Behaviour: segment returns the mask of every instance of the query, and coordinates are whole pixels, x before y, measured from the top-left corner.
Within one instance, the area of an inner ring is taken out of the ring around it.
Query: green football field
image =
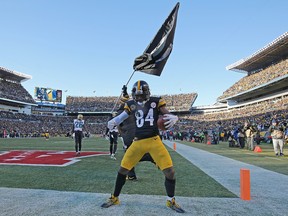
[[[271,143],[262,143],[258,146],[261,148],[262,152],[258,153],[250,151],[245,148],[241,149],[234,147],[228,147],[228,142],[220,142],[220,144],[214,145],[208,145],[200,143],[180,142],[181,143],[194,147],[207,151],[224,156],[230,158],[246,163],[260,167],[269,170],[287,175],[288,175],[288,165],[287,167],[288,159],[288,149],[287,151],[288,146],[287,143],[284,147],[284,157],[276,157]]]
[[[92,192],[95,193],[110,193],[113,191],[115,180],[121,159],[124,153],[121,141],[119,141],[117,155],[116,153],[117,161],[113,160],[107,155],[78,158],[78,162],[62,167],[48,166],[14,165],[0,165],[0,187],[44,189],[66,191]],[[181,156],[175,151],[168,149],[172,157],[175,167],[177,180],[176,189],[177,196],[196,197],[237,197],[232,193]],[[249,163],[287,175],[287,157],[275,158],[272,149],[271,144],[262,144],[263,153],[254,153],[246,150],[242,150],[234,148],[228,148],[228,143],[222,143],[218,145],[210,145],[186,142],[181,143],[219,154],[245,162]],[[136,167],[136,172],[139,179],[137,182],[127,181],[121,193],[130,194],[165,195],[164,180],[164,176],[160,170],[153,164],[149,162],[141,162]],[[48,151],[69,151],[74,153],[74,139],[61,137],[47,140],[43,138],[0,139],[0,151],[2,154],[7,151],[22,150],[30,151],[35,150]],[[83,152],[104,152],[108,153],[109,149],[108,141],[103,138],[90,137],[83,140]]]

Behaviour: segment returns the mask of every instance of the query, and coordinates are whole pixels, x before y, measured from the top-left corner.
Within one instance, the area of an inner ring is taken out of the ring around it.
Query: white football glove
[[[109,141],[109,136],[107,135],[105,135],[105,139]]]
[[[116,126],[117,126],[115,121],[116,120],[112,119],[109,121],[108,122],[107,126],[109,130],[111,130]]]
[[[163,119],[165,120],[164,124],[166,129],[168,129],[172,128],[174,124],[178,121],[178,117],[176,115],[168,114],[164,114],[164,118]]]

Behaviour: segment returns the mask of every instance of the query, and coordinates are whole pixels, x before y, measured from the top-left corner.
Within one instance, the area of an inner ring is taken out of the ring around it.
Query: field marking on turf
[[[109,152],[99,152],[91,151],[93,152],[85,151],[81,152],[81,155],[75,155],[75,151],[58,151],[44,150],[46,151],[40,150],[15,150],[9,151],[0,154],[0,165],[11,165],[44,166],[49,166],[64,167],[75,163],[81,161],[82,158],[98,156],[109,155]]]
[[[39,150],[48,150],[46,149],[35,149],[35,147],[31,146],[33,147],[22,146],[18,148],[13,147],[12,149],[3,150],[1,151],[18,150],[28,149]],[[50,150],[56,149],[60,149],[68,151],[70,150],[74,150],[74,145],[70,148],[72,149],[68,149],[67,146],[56,146],[50,147],[54,149],[52,149]],[[85,148],[84,146],[83,150],[86,151],[91,150],[96,151],[94,150],[102,149],[109,150],[109,148],[103,148],[105,147],[99,148],[100,147],[94,148]]]

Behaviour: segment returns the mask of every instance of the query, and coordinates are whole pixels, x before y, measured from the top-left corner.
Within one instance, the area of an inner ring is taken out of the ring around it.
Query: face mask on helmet
[[[137,102],[143,102],[149,100],[150,96],[150,91],[149,86],[145,81],[139,80],[133,85],[132,92],[132,98]]]

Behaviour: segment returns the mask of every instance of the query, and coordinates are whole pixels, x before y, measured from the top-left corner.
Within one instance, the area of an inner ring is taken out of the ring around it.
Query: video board
[[[34,91],[34,95],[36,100],[44,101],[55,102],[62,102],[62,90],[58,90],[50,88],[36,87],[35,87]]]

